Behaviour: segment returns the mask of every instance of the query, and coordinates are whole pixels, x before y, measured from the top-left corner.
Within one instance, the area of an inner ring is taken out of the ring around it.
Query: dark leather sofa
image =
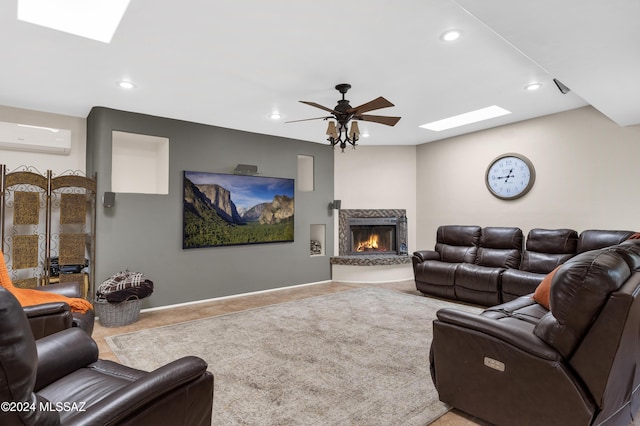
[[[433,324],[433,339],[430,354],[432,377],[441,401],[472,415],[497,425],[621,425],[628,426],[640,407],[640,260],[640,240],[630,240],[611,247],[581,253],[564,262],[552,277],[550,291],[550,310],[539,304],[529,295],[487,309],[479,315],[453,309],[440,309]]]
[[[150,372],[141,371],[99,358],[97,345],[86,332],[76,326],[37,340],[31,335],[29,323],[23,309],[13,295],[0,288],[0,401],[4,404],[0,414],[0,425],[167,425],[210,425],[212,416],[213,388],[213,377],[202,359],[195,357],[182,358]]]
[[[600,230],[585,230],[579,235],[572,229],[532,229],[524,242],[521,229],[516,227],[489,227],[449,225],[437,228],[435,250],[414,251],[412,258],[416,288],[425,294],[487,306],[503,303],[533,292],[544,276],[556,267],[579,253],[620,243],[632,235],[634,231]]]

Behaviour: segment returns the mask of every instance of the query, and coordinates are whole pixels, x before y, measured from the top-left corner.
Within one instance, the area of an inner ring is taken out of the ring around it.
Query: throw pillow
[[[543,306],[548,310],[550,310],[550,289],[553,278],[560,267],[558,266],[547,275],[541,282],[536,289],[533,296],[534,300],[539,304]]]
[[[636,233],[635,233],[631,235],[628,239],[628,240],[639,239],[640,239],[640,232]]]

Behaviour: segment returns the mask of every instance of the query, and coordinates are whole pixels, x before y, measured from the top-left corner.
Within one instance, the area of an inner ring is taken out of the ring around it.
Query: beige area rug
[[[432,335],[432,322],[438,309],[451,306],[478,312],[478,309],[443,301],[376,288],[362,288],[167,326],[108,337],[108,343],[122,363],[143,370],[151,370],[182,356],[195,355],[207,361],[215,377],[213,425],[427,425],[447,411],[448,407],[439,401],[429,373],[428,353]]]

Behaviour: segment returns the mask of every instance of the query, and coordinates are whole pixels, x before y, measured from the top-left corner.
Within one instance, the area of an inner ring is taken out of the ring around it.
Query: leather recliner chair
[[[0,414],[0,424],[5,425],[156,425],[160,424],[183,425],[211,425],[213,390],[213,375],[207,371],[207,364],[198,357],[184,357],[150,372],[141,371],[110,361],[98,359],[98,348],[90,336],[76,326],[37,340],[32,337],[29,324],[23,309],[13,295],[0,288],[0,401],[4,404]]]
[[[550,289],[550,311],[529,295],[489,308],[479,315],[453,309],[440,309],[433,324],[433,338],[430,355],[433,380],[442,402],[497,425],[629,425],[640,408],[640,264],[640,240],[630,240],[618,245],[577,255],[558,268],[552,278]]]
[[[502,302],[502,274],[509,269],[516,269],[520,266],[523,242],[523,234],[521,229],[516,227],[483,227],[481,234],[474,263],[461,263],[455,271],[454,285],[456,299],[463,301],[488,306],[496,305]]]
[[[454,279],[456,270],[461,263],[471,263],[475,261],[482,230],[479,226],[466,226],[448,225],[438,227],[437,232],[435,250],[424,250],[415,252],[412,257],[416,285],[417,289],[423,293],[446,298],[455,299]]]
[[[28,319],[34,338],[38,339],[71,327],[77,327],[83,330],[91,337],[94,328],[95,318],[95,313],[92,309],[84,313],[72,312],[68,304],[64,302],[50,302],[37,305],[23,307]],[[82,297],[82,292],[79,284],[74,282],[60,283],[37,287],[37,290],[49,292],[73,298],[78,298]]]

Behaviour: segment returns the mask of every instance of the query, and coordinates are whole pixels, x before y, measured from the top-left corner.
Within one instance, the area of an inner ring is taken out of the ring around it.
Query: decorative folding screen
[[[1,191],[0,214],[0,238],[6,262],[15,285],[25,288],[33,288],[55,282],[76,281],[84,285],[84,294],[91,299],[94,293],[95,230],[96,208],[96,178],[88,178],[75,173],[68,173],[54,177],[50,170],[44,175],[29,166],[8,173],[4,165],[0,165],[0,187]]]

